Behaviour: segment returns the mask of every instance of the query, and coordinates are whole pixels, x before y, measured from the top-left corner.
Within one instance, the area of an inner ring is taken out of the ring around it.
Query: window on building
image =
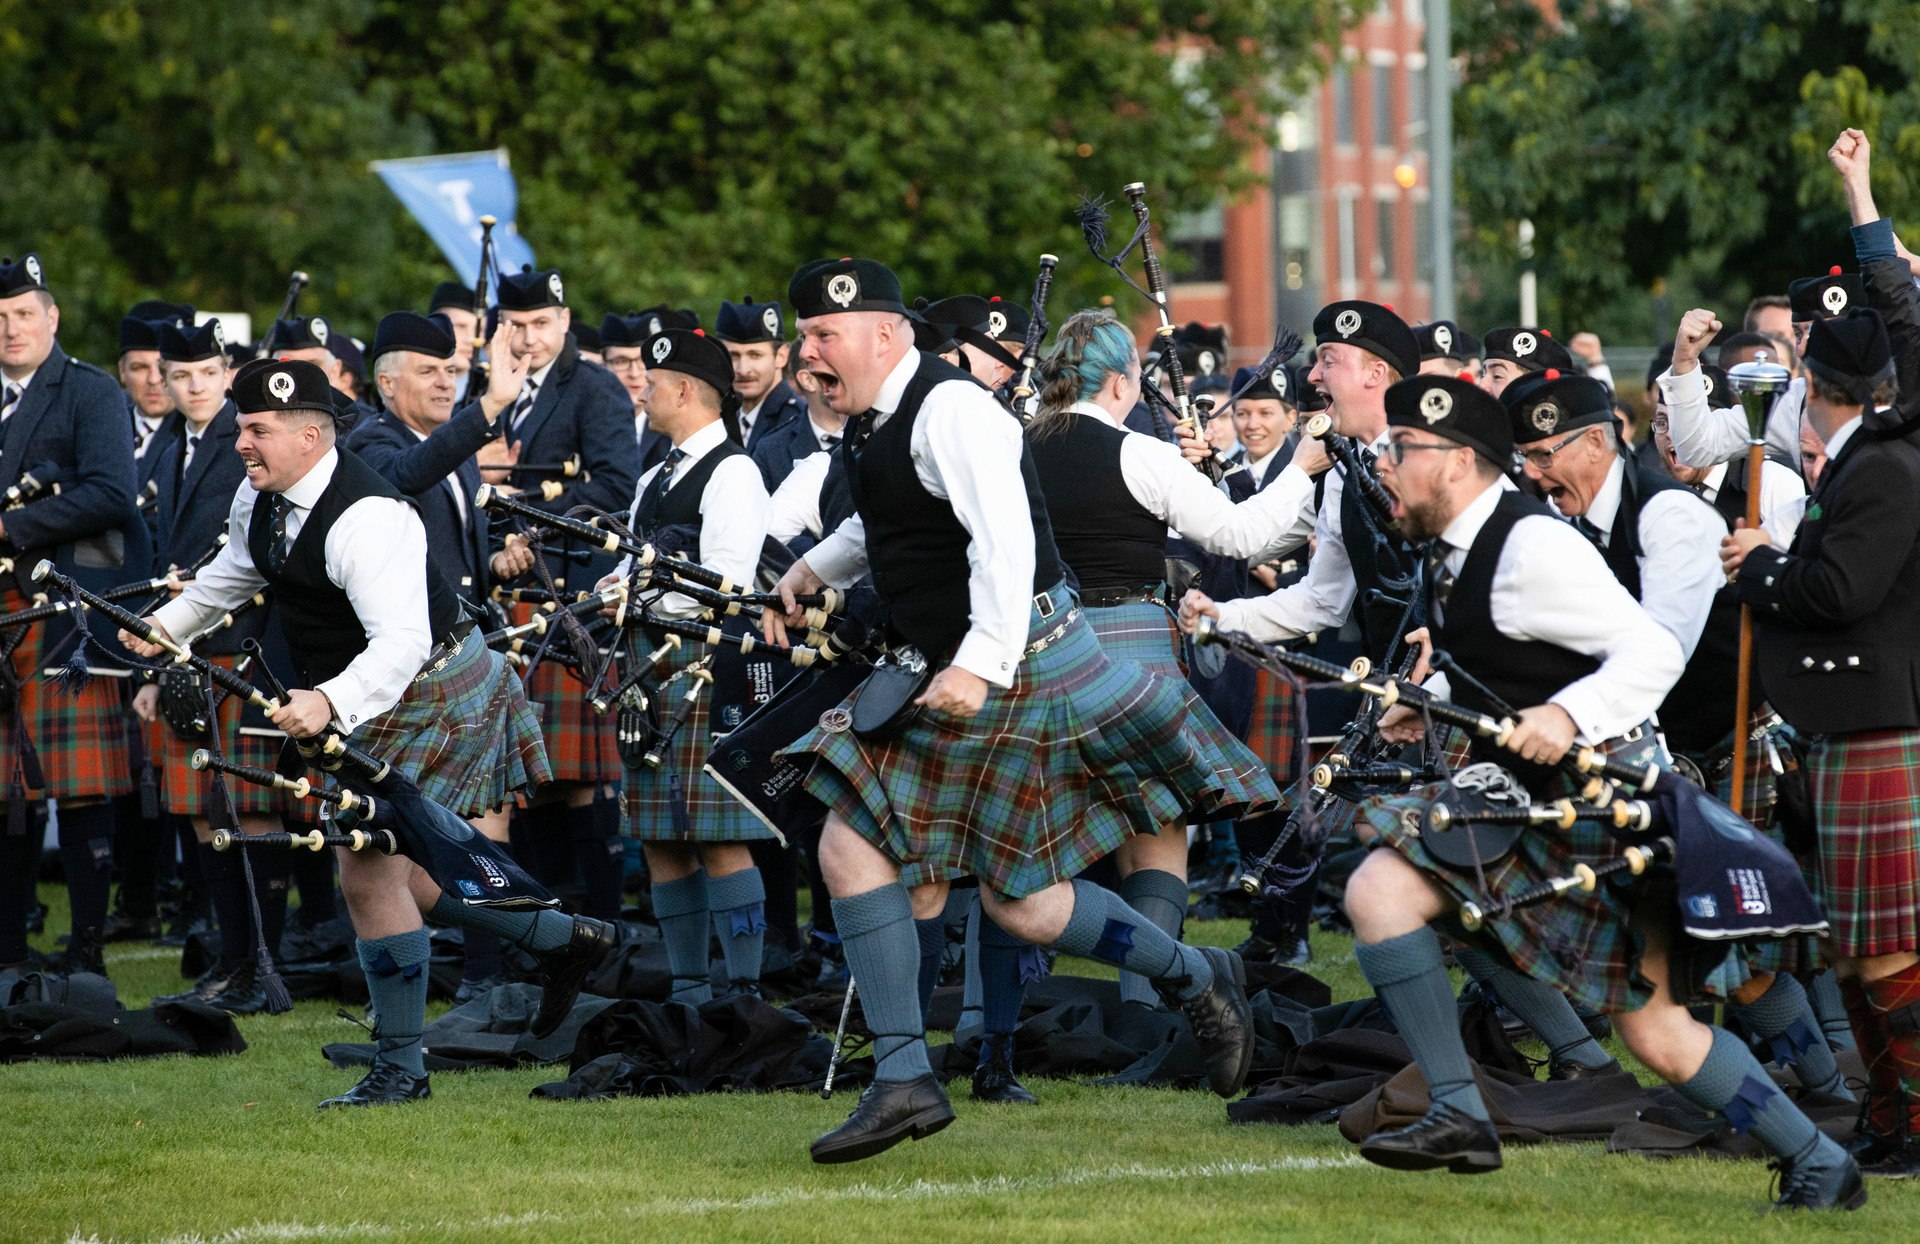
[[[1347,62],[1342,61],[1335,66],[1332,78],[1333,104],[1335,113],[1336,142],[1342,145],[1352,145],[1356,143],[1355,103],[1351,68]]]
[[[1281,281],[1288,291],[1297,291],[1303,289],[1310,274],[1313,240],[1313,219],[1311,202],[1306,194],[1289,194],[1281,197],[1278,212],[1279,249],[1282,259]]]
[[[1372,260],[1372,270],[1375,277],[1380,280],[1393,281],[1399,278],[1397,247],[1397,199],[1389,197],[1379,197],[1374,200],[1375,250]]]
[[[1414,226],[1413,247],[1416,281],[1430,284],[1434,277],[1431,205],[1427,200],[1416,198],[1413,204],[1413,222]]]
[[[1407,131],[1409,143],[1417,143],[1425,140],[1428,119],[1426,73],[1424,66],[1410,66],[1408,70],[1408,120]]]
[[[1172,275],[1175,280],[1191,282],[1211,282],[1224,280],[1223,244],[1224,234],[1224,204],[1218,201],[1207,209],[1175,217],[1167,231],[1167,240],[1173,250],[1184,257],[1184,262],[1175,260]]]
[[[1342,297],[1351,297],[1357,288],[1357,250],[1355,220],[1355,201],[1358,193],[1351,189],[1343,189],[1336,192],[1336,214],[1338,261],[1338,272]]]
[[[1376,63],[1371,66],[1372,141],[1375,146],[1391,148],[1398,144],[1394,125],[1393,86],[1394,65]]]

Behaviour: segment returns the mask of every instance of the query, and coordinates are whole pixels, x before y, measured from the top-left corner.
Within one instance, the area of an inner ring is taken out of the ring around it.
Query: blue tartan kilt
[[[625,768],[623,790],[623,834],[642,841],[712,843],[742,842],[772,839],[774,834],[702,768],[713,747],[712,708],[714,688],[710,686],[697,700],[658,769],[643,766]],[[678,647],[659,668],[658,714],[663,720],[687,689],[686,679],[666,680],[713,650],[706,645],[689,642]],[[632,646],[641,657],[651,646],[635,631]]]
[[[869,841],[904,867],[907,884],[972,875],[1010,899],[1024,897],[1076,875],[1129,837],[1190,819],[1226,819],[1274,806],[1279,794],[1259,760],[1236,743],[1237,755],[1217,745],[1224,732],[1194,698],[1184,680],[1111,655],[1077,605],[1064,615],[1030,615],[1029,644],[1046,643],[1021,661],[1011,689],[990,688],[981,713],[968,720],[925,709],[895,738],[870,743],[854,736],[837,710],[783,753],[813,763],[807,789]]]

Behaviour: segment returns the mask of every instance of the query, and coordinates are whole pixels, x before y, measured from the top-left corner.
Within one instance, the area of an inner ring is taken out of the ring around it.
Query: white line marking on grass
[[[110,950],[105,952],[105,960],[110,963],[174,960],[179,961],[183,952],[178,948],[153,947],[144,949]]]
[[[1157,1167],[1129,1164],[1029,1176],[993,1176],[954,1181],[915,1180],[885,1184],[858,1183],[841,1188],[819,1189],[800,1187],[773,1190],[735,1198],[666,1198],[577,1214],[537,1211],[462,1221],[442,1219],[426,1223],[259,1223],[210,1234],[193,1233],[164,1237],[151,1244],[251,1244],[255,1242],[319,1240],[358,1237],[411,1237],[430,1232],[463,1234],[562,1224],[575,1220],[699,1215],[810,1204],[935,1200],[1055,1189],[1127,1181],[1185,1182],[1298,1171],[1372,1167],[1356,1156],[1304,1157],[1212,1163],[1177,1167]],[[65,1244],[115,1244],[117,1238],[74,1232]]]

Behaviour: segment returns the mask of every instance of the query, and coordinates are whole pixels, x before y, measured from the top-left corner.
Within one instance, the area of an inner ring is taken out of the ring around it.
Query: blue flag
[[[490,215],[496,219],[493,236],[498,261],[505,271],[518,271],[523,264],[534,264],[534,253],[516,228],[517,190],[505,148],[496,150],[372,162],[371,166],[432,237],[463,281],[471,286],[478,278],[480,261],[481,216]]]

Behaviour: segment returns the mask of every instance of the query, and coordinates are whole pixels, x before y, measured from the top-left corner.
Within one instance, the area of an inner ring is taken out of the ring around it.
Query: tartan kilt
[[[129,697],[128,678],[96,675],[75,695],[40,675],[45,655],[46,623],[32,625],[11,659],[21,685],[17,706],[0,712],[0,754],[7,772],[0,779],[0,797],[13,780],[12,731],[16,711],[38,756],[46,788],[26,788],[27,799],[77,799],[125,795],[136,789],[125,723]],[[0,596],[0,610],[11,612],[32,605],[10,581]],[[69,649],[63,645],[57,659],[63,662]]]
[[[1821,897],[1831,926],[1832,950],[1842,956],[1862,957],[1920,950],[1920,730],[1901,729],[1820,736],[1814,740],[1807,763],[1818,834]]]
[[[1266,765],[1277,781],[1286,784],[1298,779],[1296,749],[1305,745],[1305,732],[1300,713],[1303,703],[1285,680],[1262,667],[1254,670],[1254,694],[1251,721],[1246,740],[1247,745]]]
[[[169,813],[193,817],[210,816],[213,773],[193,770],[189,762],[193,752],[210,741],[186,742],[162,719],[149,739],[158,739],[150,754],[160,771],[162,807]],[[240,732],[243,705],[237,697],[221,693],[217,713],[220,731],[220,755],[227,760],[273,768],[279,753],[278,741]],[[282,792],[229,776],[224,780],[235,814],[246,816],[272,816],[280,811]],[[238,662],[233,655],[208,658],[215,664],[232,670]]]
[[[702,771],[712,747],[711,712],[714,690],[710,685],[698,696],[660,768],[624,768],[623,831],[626,837],[648,842],[729,843],[772,839],[774,834],[718,783]],[[688,642],[675,649],[659,668],[657,691],[652,693],[661,721],[673,710],[687,689],[686,679],[666,680],[712,650],[708,645]],[[635,653],[643,657],[653,646],[636,630],[632,640]],[[606,723],[611,738],[612,721]]]
[[[524,679],[526,699],[538,709],[542,737],[552,781],[585,784],[612,783],[621,777],[621,766],[611,719],[593,712],[585,686],[558,661],[544,659]],[[511,617],[517,626],[533,619],[535,606],[518,602],[511,607]]]
[[[1635,900],[1630,884],[1610,876],[1592,896],[1573,891],[1553,901],[1516,910],[1504,919],[1490,919],[1478,933],[1468,934],[1454,921],[1448,921],[1447,932],[1466,941],[1491,940],[1523,973],[1564,990],[1575,1001],[1605,1012],[1636,1011],[1653,996],[1653,984],[1637,970],[1645,942],[1629,917]],[[1539,827],[1522,834],[1511,854],[1486,871],[1487,889],[1483,894],[1473,873],[1449,869],[1428,854],[1418,834],[1422,813],[1444,787],[1434,782],[1399,795],[1374,798],[1359,804],[1358,817],[1377,833],[1377,846],[1396,850],[1426,876],[1455,906],[1470,901],[1485,906],[1543,881],[1570,874],[1577,863],[1596,865],[1619,856],[1619,844],[1594,822],[1579,821],[1569,830]],[[1604,748],[1609,756],[1642,761],[1653,744],[1645,739],[1630,743],[1615,739]],[[1539,800],[1577,796],[1575,785],[1563,774]]]
[[[969,720],[924,710],[894,739],[861,741],[845,725],[846,713],[834,710],[783,754],[816,757],[806,788],[885,854],[908,869],[907,883],[972,874],[1004,896],[1018,899],[1075,876],[1133,834],[1150,834],[1186,819],[1228,819],[1256,813],[1276,804],[1279,794],[1259,760],[1240,747],[1238,765],[1227,769],[1197,720],[1185,681],[1158,675],[1132,661],[1111,659],[1076,606],[1063,617],[1030,614],[1029,643],[1049,638],[1048,646],[1021,659],[1011,689],[989,688],[981,713]]]
[[[472,630],[443,667],[418,674],[395,706],[348,736],[354,746],[396,766],[436,802],[463,818],[479,815],[506,802],[514,792],[531,789],[551,778],[536,718],[521,685],[500,655],[487,648]]]
[[[1785,848],[1784,836],[1774,824],[1777,787],[1765,741],[1753,738],[1753,731],[1771,720],[1774,711],[1763,701],[1752,706],[1743,789],[1742,815],[1770,840]],[[1737,964],[1734,985],[1761,973],[1793,973],[1816,970],[1823,964],[1817,935],[1807,934],[1784,938],[1751,940],[1738,943],[1729,963]],[[1730,764],[1726,776],[1715,783],[1715,795],[1728,801],[1732,786]],[[1817,869],[1809,868],[1803,859],[1802,872],[1812,893],[1820,894]]]

